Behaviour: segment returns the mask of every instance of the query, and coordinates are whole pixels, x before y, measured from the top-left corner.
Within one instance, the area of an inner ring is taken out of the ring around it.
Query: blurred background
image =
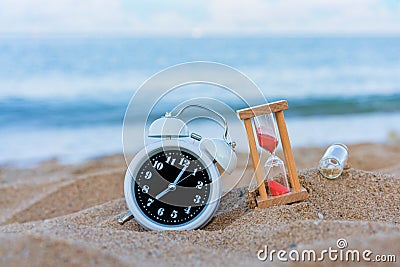
[[[167,67],[184,62],[197,60],[223,63],[238,69],[250,77],[264,93],[268,101],[288,99],[290,108],[286,113],[290,135],[294,146],[322,146],[338,141],[349,143],[371,142],[376,143],[396,142],[400,131],[400,0],[356,0],[352,1],[304,0],[251,0],[246,2],[235,0],[177,1],[79,0],[0,0],[0,165],[10,164],[27,166],[48,159],[56,158],[67,164],[114,153],[122,153],[122,124],[125,110],[133,94],[148,77]]]

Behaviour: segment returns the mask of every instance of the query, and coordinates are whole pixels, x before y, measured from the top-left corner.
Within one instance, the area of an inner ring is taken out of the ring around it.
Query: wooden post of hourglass
[[[284,100],[248,108],[237,111],[239,118],[244,121],[249,144],[250,152],[257,180],[259,196],[256,200],[257,205],[259,208],[263,208],[300,201],[308,198],[308,194],[306,190],[300,186],[294,159],[284,117],[283,110],[288,110],[288,103]],[[283,195],[275,196],[268,198],[264,181],[259,164],[259,157],[255,140],[251,119],[258,116],[264,115],[274,113],[277,123],[279,133],[285,158],[285,162],[288,170],[290,183],[292,190],[288,193]]]
[[[256,142],[254,136],[251,119],[249,117],[248,119],[244,119],[244,122],[249,144],[252,161],[254,168],[260,197],[263,201],[268,199],[265,185],[260,166],[260,162],[259,157],[257,150]]]

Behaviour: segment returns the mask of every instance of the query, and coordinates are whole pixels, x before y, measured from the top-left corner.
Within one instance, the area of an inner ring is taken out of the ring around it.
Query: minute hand
[[[172,191],[174,191],[176,187],[176,185],[179,181],[179,179],[180,179],[187,168],[189,166],[185,166],[180,172],[177,177],[174,181],[173,183],[169,184],[169,186],[164,190],[158,194],[158,195],[154,198],[158,200],[159,199],[169,192]],[[187,178],[186,176],[184,179]]]
[[[184,167],[180,172],[177,177],[174,181],[173,184],[175,185],[179,182],[179,178],[180,179],[187,168],[189,166],[185,165]]]

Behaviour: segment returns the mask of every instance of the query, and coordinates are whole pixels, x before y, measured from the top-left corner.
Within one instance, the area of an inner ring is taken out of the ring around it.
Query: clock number
[[[195,168],[193,171],[192,175],[195,176],[198,170],[198,168]]]
[[[177,213],[179,213],[175,210],[173,210],[171,214],[171,218],[177,218]]]
[[[149,206],[155,201],[153,199],[149,198],[147,202],[147,206]]]
[[[157,213],[158,213],[159,216],[162,216],[164,213],[164,208],[159,208]]]
[[[144,193],[148,193],[150,188],[148,185],[144,185],[142,188],[142,192]]]
[[[179,165],[183,166],[187,166],[187,168],[190,164],[190,160],[189,160],[185,158],[181,158],[179,162]]]
[[[201,197],[198,195],[196,195],[194,199],[194,203],[196,203],[196,204],[200,203]]]
[[[166,162],[167,163],[171,165],[175,165],[174,164],[176,160],[177,159],[170,157],[172,156],[168,156]]]
[[[152,177],[152,173],[150,171],[146,171],[144,179],[145,178],[146,179],[150,179]]]
[[[197,184],[196,188],[198,189],[202,189],[203,185],[204,185],[202,181],[198,181]]]
[[[190,214],[191,206],[188,206],[188,207],[184,209],[184,211],[186,214]]]
[[[156,161],[153,163],[153,167],[157,169],[158,170],[164,169],[163,168],[163,163],[161,162]]]

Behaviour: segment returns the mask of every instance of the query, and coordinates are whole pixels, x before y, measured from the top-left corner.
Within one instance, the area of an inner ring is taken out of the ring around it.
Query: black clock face
[[[174,150],[163,150],[150,156],[141,166],[138,171],[132,190],[134,190],[134,196],[139,207],[142,212],[146,217],[155,222],[164,225],[180,225],[188,223],[200,215],[209,201],[211,188],[211,178],[206,166],[201,162],[197,156],[185,150],[172,149]]]

